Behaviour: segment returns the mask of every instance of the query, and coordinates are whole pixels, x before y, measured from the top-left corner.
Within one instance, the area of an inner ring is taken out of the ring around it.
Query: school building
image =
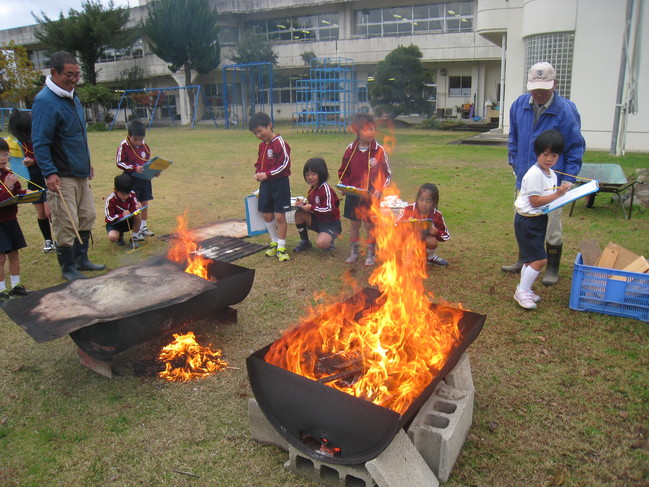
[[[273,86],[273,116],[277,120],[299,117],[299,85],[308,72],[301,54],[312,51],[317,57],[348,61],[353,67],[353,109],[370,110],[366,89],[378,62],[395,48],[414,44],[422,51],[424,64],[431,73],[424,93],[437,117],[496,120],[503,132],[508,133],[508,107],[525,89],[527,71],[534,62],[547,61],[556,67],[559,93],[575,102],[581,114],[583,132],[589,149],[649,151],[649,35],[649,0],[308,0],[210,0],[220,16],[221,65],[205,76],[194,72],[192,83],[201,86],[204,102],[218,107],[222,93],[222,66],[232,64],[228,56],[243,31],[252,30],[270,43],[278,57]],[[138,39],[130,49],[123,52],[108,50],[98,64],[99,82],[118,89],[120,74],[138,65],[143,71],[147,88],[183,87],[185,74],[169,72],[166,63],[150,52],[145,39]],[[34,35],[36,25],[0,31],[0,45],[11,40],[26,47],[35,65],[42,70],[47,67],[47,57]],[[182,122],[187,122],[189,110],[184,91],[167,100],[166,110]],[[129,26],[133,28],[146,17],[147,0],[139,0],[139,5],[131,8]]]

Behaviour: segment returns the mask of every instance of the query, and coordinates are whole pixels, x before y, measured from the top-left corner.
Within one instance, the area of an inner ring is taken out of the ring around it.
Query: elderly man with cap
[[[558,177],[558,185],[566,181],[574,183],[575,177],[580,171],[586,143],[580,132],[581,125],[580,116],[574,103],[558,94],[555,90],[557,83],[555,77],[555,70],[552,65],[546,62],[539,62],[531,67],[528,74],[527,88],[529,92],[518,97],[510,108],[510,128],[508,146],[508,157],[516,178],[516,191],[520,190],[522,178],[536,162],[537,158],[533,150],[534,142],[538,135],[547,130],[557,130],[563,135],[565,143],[563,152],[554,168]],[[558,273],[562,250],[561,208],[549,213],[546,236],[546,248],[548,259],[546,271],[542,281],[545,286],[558,283]],[[517,262],[512,265],[501,267],[502,271],[510,273],[519,273],[523,264],[520,254]]]

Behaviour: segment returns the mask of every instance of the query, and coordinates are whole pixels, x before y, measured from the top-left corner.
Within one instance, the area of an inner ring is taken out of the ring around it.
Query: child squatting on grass
[[[27,295],[30,291],[26,289],[24,285],[20,283],[20,272],[19,249],[26,247],[26,242],[17,219],[18,205],[14,203],[0,207],[0,304],[3,304],[17,297]],[[0,137],[0,201],[4,201],[18,194],[25,194],[26,190],[22,189],[17,176],[7,168],[10,156],[9,147],[5,139]],[[11,285],[11,289],[6,288],[4,265],[8,261]]]
[[[443,215],[437,208],[439,201],[439,192],[436,184],[426,183],[420,186],[414,203],[404,208],[397,220],[397,224],[412,224],[414,229],[421,230],[421,238],[425,245],[427,254],[427,263],[436,266],[445,267],[449,264],[446,260],[438,256],[436,252],[439,242],[449,241],[450,237]]]
[[[547,256],[544,244],[547,224],[547,214],[543,213],[543,207],[565,194],[573,186],[568,181],[557,187],[557,174],[550,169],[557,163],[558,159],[564,148],[564,139],[560,132],[552,129],[541,133],[534,141],[534,151],[537,157],[537,162],[526,173],[522,180],[520,192],[514,204],[516,211],[514,226],[520,254],[524,263],[521,272],[519,284],[514,295],[514,300],[522,307],[526,309],[535,309],[541,298],[533,292],[532,285],[547,261]]]
[[[265,255],[269,257],[277,257],[280,262],[289,261],[290,257],[286,250],[287,221],[284,214],[291,209],[291,196],[289,180],[291,163],[290,158],[290,147],[279,134],[274,133],[272,121],[267,113],[259,112],[252,116],[249,121],[249,129],[261,142],[258,149],[258,156],[255,166],[255,179],[259,181],[258,210],[262,215],[267,229],[271,238],[271,243]]]
[[[383,189],[390,184],[391,174],[387,154],[382,146],[375,140],[376,128],[375,122],[372,116],[366,113],[358,113],[352,118],[351,129],[357,137],[346,149],[338,173],[340,184],[354,189],[355,193],[346,192],[344,211],[344,217],[350,220],[350,253],[345,263],[354,264],[360,256],[360,247],[359,243],[361,226],[364,222],[367,240],[367,245],[365,265],[370,266],[375,264],[375,245],[374,225],[371,212],[372,199],[380,200]]]
[[[120,246],[126,245],[123,238],[124,233],[132,231],[131,246],[134,249],[139,247],[136,236],[141,225],[141,217],[139,213],[134,214],[137,210],[141,209],[141,204],[138,200],[133,188],[133,181],[130,175],[125,172],[115,177],[114,182],[114,190],[106,199],[104,213],[108,240],[115,243]]]
[[[312,247],[308,234],[308,229],[317,232],[316,245],[320,249],[328,251],[335,249],[334,240],[342,231],[339,207],[339,198],[327,182],[329,174],[325,161],[321,158],[311,158],[305,164],[303,170],[304,179],[310,187],[307,194],[306,201],[299,199],[295,202],[298,207],[295,213],[295,223],[300,236],[301,240],[294,249],[295,252],[302,252]]]
[[[152,181],[148,179],[138,178],[137,175],[142,173],[144,169],[144,165],[151,159],[151,150],[145,140],[146,130],[145,124],[138,120],[132,120],[128,125],[128,130],[127,137],[121,142],[116,155],[116,166],[127,174],[133,177],[132,182],[132,189],[135,193],[139,202],[143,208],[141,212],[141,223],[139,231],[134,231],[132,238],[137,241],[144,241],[146,237],[151,237],[155,235],[148,227],[148,215],[149,207],[153,198]],[[161,175],[157,173],[156,177]]]

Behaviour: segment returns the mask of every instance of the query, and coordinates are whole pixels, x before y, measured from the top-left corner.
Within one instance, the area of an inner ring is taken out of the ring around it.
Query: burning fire
[[[181,263],[188,262],[185,272],[196,275],[206,280],[215,281],[209,275],[207,267],[212,261],[203,257],[202,255],[198,253],[199,247],[192,237],[191,233],[187,228],[187,219],[186,215],[179,215],[177,218],[178,225],[176,229],[172,243],[167,255],[167,258],[172,261]]]
[[[222,355],[220,350],[213,351],[209,347],[203,347],[197,343],[193,332],[189,332],[185,334],[173,334],[174,340],[163,348],[158,358],[161,362],[165,363],[165,370],[159,373],[159,377],[172,381],[186,381],[194,379],[203,378],[225,369],[228,364],[220,358]]]
[[[458,324],[463,314],[458,309],[448,306],[438,306],[435,310],[431,309],[432,295],[424,289],[424,280],[427,276],[425,250],[420,238],[420,231],[407,223],[396,225],[391,210],[381,211],[378,200],[371,210],[376,222],[377,257],[381,263],[370,276],[369,283],[382,293],[375,303],[366,303],[364,298],[315,307],[302,323],[287,332],[272,345],[265,357],[264,361],[402,414],[433,379],[460,340]]]

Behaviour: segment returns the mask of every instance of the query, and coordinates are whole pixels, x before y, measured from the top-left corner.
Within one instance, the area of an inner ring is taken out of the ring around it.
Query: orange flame
[[[214,279],[210,277],[207,267],[212,261],[204,257],[198,253],[200,249],[198,245],[192,238],[191,232],[187,228],[187,219],[186,214],[177,216],[178,225],[175,232],[170,249],[167,254],[167,258],[172,261],[180,263],[187,262],[187,266],[185,272],[196,275],[207,280],[213,281]]]
[[[421,241],[420,232],[407,224],[395,225],[391,210],[381,211],[379,201],[374,201],[371,210],[376,223],[375,232],[379,265],[370,276],[369,283],[383,293],[374,304],[353,300],[315,307],[301,324],[285,333],[279,340],[272,344],[265,358],[267,362],[308,378],[322,382],[337,389],[403,414],[433,379],[460,340],[458,324],[463,312],[447,305],[431,309],[432,296],[424,287],[424,280],[427,276],[425,248]]]
[[[223,370],[228,366],[227,362],[222,360],[220,350],[213,351],[209,347],[204,347],[196,343],[194,332],[189,332],[183,335],[179,334],[173,334],[174,340],[163,348],[158,358],[161,361],[165,363],[165,370],[159,373],[159,377],[163,378],[170,381],[186,381],[194,379],[203,378]],[[173,361],[177,366],[172,365]]]

